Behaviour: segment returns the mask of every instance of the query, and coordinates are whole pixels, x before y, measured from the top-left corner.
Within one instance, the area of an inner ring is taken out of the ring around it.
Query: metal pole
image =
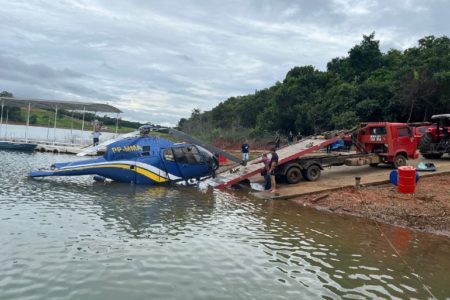
[[[85,107],[83,107],[82,123],[82,127],[81,132],[82,130],[81,137],[81,143],[83,143],[84,133],[84,129],[85,113]]]
[[[4,106],[4,102],[2,99],[1,108],[0,123],[0,136],[1,134],[3,123],[3,114]]]
[[[26,127],[25,138],[25,142],[28,143],[28,131],[30,116],[31,105],[29,102],[28,109],[27,118]]]
[[[47,134],[46,140],[48,143],[49,139],[49,131],[50,123],[50,119],[49,110],[47,114],[48,119]]]
[[[118,131],[118,124],[119,120],[118,122],[119,114],[118,112],[116,115],[116,126],[115,133],[115,137],[117,137]]]
[[[55,144],[56,138],[56,130],[57,116],[58,108],[56,104],[55,107],[55,113],[54,128],[54,137],[53,144]]]
[[[7,107],[6,111],[6,115],[5,130],[5,140],[7,137],[8,121],[9,115],[9,108]]]
[[[70,139],[72,144],[74,143],[73,140],[73,126],[74,116],[74,112],[72,109],[71,124]]]

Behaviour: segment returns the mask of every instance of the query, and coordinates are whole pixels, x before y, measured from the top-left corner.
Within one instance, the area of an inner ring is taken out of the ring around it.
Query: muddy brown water
[[[414,232],[384,225],[381,230],[365,219],[319,212],[285,201],[262,201],[251,198],[243,191],[228,192],[190,187],[147,187],[124,184],[94,184],[91,177],[53,178],[34,180],[26,178],[27,171],[58,161],[76,160],[74,156],[39,153],[30,154],[0,151],[0,299],[315,299],[384,299],[430,298],[423,285],[427,286],[438,299],[450,298],[449,274],[450,266],[450,240],[444,237]],[[391,241],[401,256],[395,255],[385,237]],[[413,274],[403,260],[414,269]]]

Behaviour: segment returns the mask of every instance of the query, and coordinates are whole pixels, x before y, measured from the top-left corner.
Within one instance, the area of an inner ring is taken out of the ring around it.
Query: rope
[[[380,224],[378,222],[373,216],[364,200],[363,196],[360,190],[358,190],[361,202],[365,207],[367,212],[370,216],[370,217],[375,223],[377,228],[380,232],[383,237],[385,238],[389,245],[395,253],[401,260],[405,266],[409,269],[412,274],[417,274],[413,267],[409,265],[405,259],[401,256],[399,252],[392,243],[390,239],[386,236],[381,228]],[[433,298],[431,299],[437,299],[437,298],[431,291],[423,282],[420,278],[418,274],[417,276],[414,276],[419,282],[423,287],[426,292]]]

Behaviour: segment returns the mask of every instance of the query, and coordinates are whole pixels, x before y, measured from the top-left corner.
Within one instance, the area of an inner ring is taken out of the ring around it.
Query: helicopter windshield
[[[199,164],[204,162],[204,160],[198,149],[194,146],[190,145],[191,146],[172,148],[175,159],[178,163],[193,164]]]
[[[212,158],[214,156],[211,152],[206,149],[202,147],[197,145],[198,146],[196,146],[201,154],[206,158]]]

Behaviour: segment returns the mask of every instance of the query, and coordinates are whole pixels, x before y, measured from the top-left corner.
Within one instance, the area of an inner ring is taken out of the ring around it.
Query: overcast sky
[[[144,121],[167,125],[176,124],[181,117],[188,117],[194,108],[209,110],[229,97],[248,94],[272,85],[278,80],[283,80],[287,72],[294,66],[311,65],[324,71],[327,62],[334,57],[345,56],[350,48],[361,41],[363,35],[374,31],[383,51],[393,48],[402,49],[414,46],[419,38],[428,35],[450,35],[450,0],[407,0],[403,1],[349,0],[283,0],[163,1],[135,0],[120,1],[104,0],[28,0],[18,1],[0,0],[1,17],[0,34],[0,90],[10,91],[17,97],[26,97],[107,102],[123,109],[125,119]]]

